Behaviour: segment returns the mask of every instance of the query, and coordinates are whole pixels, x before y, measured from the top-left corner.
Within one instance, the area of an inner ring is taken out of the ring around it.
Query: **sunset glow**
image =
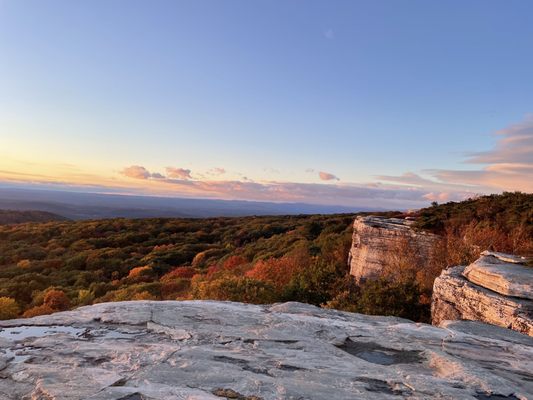
[[[476,194],[518,190],[533,192],[533,93],[529,72],[533,69],[532,26],[523,17],[528,11],[504,8],[499,2],[487,2],[482,18],[470,18],[479,11],[475,3],[461,6],[464,15],[457,15],[435,3],[413,2],[408,6],[388,2],[386,7],[369,2],[340,3],[334,7],[323,1],[302,9],[297,1],[279,4],[235,2],[223,6],[213,1],[162,3],[156,8],[145,3],[101,2],[5,2],[0,3],[0,57],[8,62],[0,62],[0,184],[134,194],[318,203],[346,205],[363,204],[421,206],[431,201],[459,200]],[[493,27],[512,20],[507,29],[523,39],[510,44],[500,40],[506,33]],[[444,60],[434,42],[443,47],[454,44]],[[505,54],[505,59],[521,59],[516,64],[493,59],[494,54]],[[382,66],[396,63],[385,71]],[[444,26],[455,25],[453,32]],[[396,58],[399,53],[412,56]]]

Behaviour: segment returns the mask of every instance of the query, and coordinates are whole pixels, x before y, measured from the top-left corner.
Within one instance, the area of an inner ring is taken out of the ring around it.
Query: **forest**
[[[428,322],[432,282],[444,267],[471,262],[485,249],[528,255],[533,255],[533,195],[516,192],[480,197],[457,203],[435,204],[410,215],[416,218],[416,228],[440,234],[441,239],[435,246],[434,255],[421,272],[407,242],[382,278],[357,285],[348,273],[347,258],[351,243],[354,214],[277,216],[193,219],[188,218],[117,219],[15,223],[0,226],[0,319],[35,316],[100,302],[129,300],[210,299],[263,303],[299,301],[326,307],[370,314],[393,315]],[[401,211],[375,214],[398,217],[406,216]]]

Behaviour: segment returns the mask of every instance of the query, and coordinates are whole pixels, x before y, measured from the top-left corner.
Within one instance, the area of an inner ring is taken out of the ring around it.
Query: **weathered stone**
[[[379,277],[385,266],[388,259],[395,256],[405,242],[414,247],[421,260],[428,260],[432,246],[437,236],[429,233],[416,231],[411,228],[414,221],[406,219],[375,217],[377,216],[367,216],[365,217],[357,217],[354,223],[353,239],[349,257],[350,274],[359,282],[366,279]]]
[[[533,300],[533,268],[523,265],[527,260],[525,258],[501,253],[489,252],[483,252],[480,258],[464,269],[463,276],[471,282],[506,296],[511,296]]]
[[[465,267],[461,266],[444,270],[440,276],[434,281],[432,304],[432,321],[433,325],[439,325],[446,320],[472,320],[481,321],[518,331],[533,336],[533,301],[505,296],[475,284],[466,279],[464,275]]]
[[[66,312],[24,320],[4,321],[0,323],[0,399],[131,400],[218,400],[225,398],[246,400],[391,399],[400,397],[414,399],[460,399],[533,398],[533,338],[477,322],[450,322],[445,329],[392,317],[375,317],[323,309],[297,303],[262,306],[207,301],[161,302],[140,301],[100,304]]]

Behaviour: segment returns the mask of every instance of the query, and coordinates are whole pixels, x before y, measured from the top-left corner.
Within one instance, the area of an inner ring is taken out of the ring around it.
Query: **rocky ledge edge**
[[[529,262],[526,258],[502,253],[484,251],[479,259],[468,266],[459,266],[446,269],[441,274],[434,282],[432,301],[432,323],[438,325],[447,320],[476,320],[515,330],[533,337],[533,267],[525,265]]]
[[[533,339],[515,332],[478,322],[446,322],[442,328],[392,317],[369,316],[319,308],[299,303],[289,303],[261,306],[227,302],[203,301],[139,301],[100,304],[60,313],[23,320],[1,321],[0,326],[0,399],[66,400],[83,399],[140,400],[145,399],[186,400],[361,399],[409,398],[414,399],[533,399]]]

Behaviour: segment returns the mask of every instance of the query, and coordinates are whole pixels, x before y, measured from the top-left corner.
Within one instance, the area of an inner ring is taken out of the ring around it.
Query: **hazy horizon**
[[[532,2],[452,1],[444,3],[420,1],[279,1],[265,2],[197,0],[167,1],[5,1],[0,1],[0,77],[0,185],[77,192],[311,204],[329,206],[407,209],[501,191],[533,192],[533,39]]]

